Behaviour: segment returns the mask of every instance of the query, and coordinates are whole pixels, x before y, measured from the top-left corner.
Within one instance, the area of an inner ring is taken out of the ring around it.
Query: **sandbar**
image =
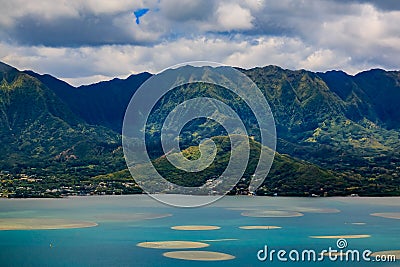
[[[62,219],[46,218],[0,218],[0,230],[42,230],[63,229],[84,228],[97,226],[98,224],[94,222],[83,221]]]
[[[368,238],[372,236],[370,235],[334,235],[330,236],[310,236],[310,238],[323,239],[351,239]]]
[[[386,256],[386,258],[388,258],[390,254],[391,257],[392,255],[395,256],[396,260],[400,260],[400,250],[390,250],[388,251],[381,251],[375,252],[370,255],[373,257],[375,257],[379,255],[380,256]]]
[[[283,227],[275,226],[259,225],[255,225],[253,226],[242,226],[238,227],[241,229],[250,230],[258,230],[256,229],[265,230],[276,229],[280,229]]]
[[[387,218],[392,219],[400,219],[400,212],[390,212],[386,213],[375,213],[369,214],[372,216]]]
[[[207,247],[210,245],[205,243],[200,242],[186,241],[155,241],[153,242],[142,242],[137,244],[137,246],[146,248],[165,249],[185,249],[202,248]]]
[[[179,230],[194,231],[198,230],[202,231],[207,230],[217,230],[221,228],[222,227],[217,226],[213,226],[197,225],[185,225],[181,226],[174,226],[170,228],[174,230]]]
[[[166,214],[146,213],[136,213],[132,214],[118,213],[111,213],[109,214],[105,214],[96,216],[97,219],[104,221],[135,221],[146,220],[159,219],[168,217],[172,216],[172,214],[166,213]]]
[[[199,261],[218,261],[231,260],[235,258],[235,256],[228,254],[218,252],[206,251],[176,251],[172,252],[167,252],[163,254],[163,256],[176,259],[188,260]]]
[[[242,216],[253,217],[271,217],[269,218],[278,217],[299,217],[305,215],[299,212],[290,211],[272,210],[256,210],[254,211],[250,211],[242,212],[241,214]]]
[[[311,213],[320,213],[324,214],[329,213],[339,213],[340,211],[340,210],[332,208],[323,208],[305,207],[296,207],[291,210],[293,210],[298,212]]]

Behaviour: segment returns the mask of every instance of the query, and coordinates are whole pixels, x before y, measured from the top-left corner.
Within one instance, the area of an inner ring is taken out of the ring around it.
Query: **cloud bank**
[[[157,72],[169,66],[186,61],[201,60],[215,61],[246,68],[273,64],[292,69],[302,68],[317,71],[340,69],[352,73],[371,68],[400,69],[400,1],[347,0],[312,0],[308,1],[286,0],[275,1],[259,0],[231,1],[193,0],[105,1],[86,0],[52,1],[48,0],[26,1],[18,0],[10,1],[0,0],[0,60],[22,69],[30,69],[42,73],[49,73],[77,85],[115,77],[124,77],[130,74],[146,71]],[[140,24],[136,24],[133,10],[149,8],[147,15],[140,17]]]

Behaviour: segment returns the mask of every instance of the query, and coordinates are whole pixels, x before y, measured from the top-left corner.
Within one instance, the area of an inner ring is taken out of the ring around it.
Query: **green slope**
[[[11,173],[17,177],[23,174],[49,179],[58,179],[65,178],[68,183],[74,180],[81,180],[91,176],[112,171],[116,168],[123,168],[124,164],[121,150],[119,149],[121,140],[118,134],[106,128],[91,126],[78,117],[48,88],[35,78],[3,64],[0,67],[0,137],[2,145],[0,147],[0,173]],[[9,186],[14,189],[18,186]]]
[[[290,162],[283,156],[278,156],[275,164],[281,164],[280,172],[272,171],[269,184],[264,187],[263,192],[302,195],[301,191],[319,193],[323,183],[329,183],[329,194],[343,194],[347,192],[376,195],[383,194],[400,194],[400,180],[399,176],[400,152],[399,110],[397,106],[400,101],[400,72],[388,72],[381,70],[371,70],[353,76],[340,72],[315,73],[303,70],[295,71],[285,70],[275,66],[240,71],[248,75],[259,87],[270,104],[277,124],[278,142],[277,149],[280,155],[287,154]],[[19,71],[5,64],[0,64],[1,85],[0,96],[0,132],[2,143],[0,159],[1,170],[17,173],[26,172],[44,176],[58,176],[73,177],[75,185],[91,185],[93,176],[104,175],[105,182],[117,172],[117,177],[122,177],[124,166],[119,135],[110,129],[120,130],[124,112],[131,96],[142,82],[151,74],[132,76],[125,80],[117,79],[85,87],[75,88],[51,76]],[[180,87],[166,95],[155,109],[149,120],[149,147],[152,159],[156,159],[163,155],[159,141],[159,133],[165,116],[179,103],[197,96],[208,96],[224,102],[238,112],[250,134],[258,141],[259,135],[256,122],[249,108],[233,94],[221,88],[207,84],[200,84]],[[184,127],[180,137],[182,149],[193,149],[203,138],[215,136],[226,135],[225,131],[214,122],[205,120],[196,120]],[[166,173],[174,174],[171,179],[179,180],[179,174],[164,165]],[[219,167],[205,174],[203,178],[218,174]],[[204,182],[200,179],[192,184]],[[230,119],[220,114],[225,120]],[[332,180],[332,172],[336,178]]]
[[[343,195],[354,193],[354,188],[358,186],[363,186],[359,179],[348,177],[339,173],[321,168],[311,163],[293,158],[288,155],[283,155],[276,152],[274,162],[268,175],[263,183],[255,193],[259,195],[271,195],[275,194],[289,196],[311,196],[312,194],[324,196]],[[153,166],[163,177],[171,182],[184,186],[201,186],[208,180],[217,178],[225,169],[229,161],[230,151],[229,138],[225,136],[221,136],[212,138],[217,145],[218,152],[215,161],[205,170],[194,174],[181,171],[170,164],[165,156],[153,160]],[[251,155],[247,168],[243,177],[240,181],[230,193],[233,194],[249,194],[248,188],[249,181],[258,163],[258,158],[260,151],[260,143],[249,138],[250,143]],[[119,181],[132,179],[130,173],[127,169],[125,170],[96,177],[96,179],[103,180]],[[191,159],[197,159],[199,155],[199,151],[197,146],[192,146],[182,151],[186,158]],[[151,166],[139,166],[132,169],[132,173],[138,173],[138,175],[147,175],[146,170]]]
[[[28,70],[24,72],[38,79],[49,88],[78,116],[91,125],[99,125],[107,127],[117,132],[121,133],[122,124],[125,110],[133,94],[140,85],[152,75],[148,73],[141,73],[136,75],[132,75],[123,80],[116,78],[110,81],[101,82],[94,84],[82,86],[76,88],[56,78],[49,75],[41,75]]]

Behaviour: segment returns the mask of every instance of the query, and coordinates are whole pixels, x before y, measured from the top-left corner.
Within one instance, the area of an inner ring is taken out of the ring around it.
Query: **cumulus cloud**
[[[118,0],[114,1],[100,0],[101,1],[87,0],[55,1],[49,0],[30,1],[16,0],[14,1],[2,1],[0,14],[0,35],[1,39],[24,45],[69,46],[120,44],[134,44],[143,45],[151,43],[157,40],[160,34],[160,29],[154,21],[150,27],[148,23],[144,23],[139,27],[132,27],[135,20],[133,12],[136,8],[140,8],[144,6],[154,7],[157,1],[136,1]]]
[[[229,3],[224,3],[219,6],[216,11],[218,25],[220,28],[220,30],[224,30],[228,31],[235,30],[245,30],[253,28],[252,22],[253,18],[249,10],[240,6],[239,4]]]
[[[124,78],[131,74],[138,73],[146,71],[156,73],[168,67],[183,62],[201,60],[221,62],[229,65],[247,68],[272,64],[291,69],[297,69],[302,68],[317,71],[323,71],[329,69],[343,69],[351,74],[365,69],[363,63],[353,62],[351,57],[344,53],[339,54],[329,50],[318,50],[299,39],[284,37],[264,37],[252,42],[238,39],[233,41],[222,38],[213,38],[181,39],[156,45],[151,47],[129,45],[73,48],[23,47],[19,48],[0,46],[0,51],[9,51],[8,55],[0,54],[5,61],[21,69],[32,69],[40,73],[49,73],[57,77],[61,78],[74,85],[88,84],[101,80],[106,80],[116,77]]]

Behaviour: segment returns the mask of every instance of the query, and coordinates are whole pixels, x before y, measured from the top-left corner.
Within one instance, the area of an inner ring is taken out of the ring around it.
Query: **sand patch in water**
[[[340,211],[340,210],[332,208],[323,208],[305,207],[295,207],[295,208],[290,209],[298,212],[311,213],[319,213],[323,214],[334,213],[339,213]]]
[[[162,255],[169,258],[170,258],[186,260],[199,261],[220,261],[231,260],[235,258],[235,256],[228,254],[218,252],[206,251],[176,251],[172,252],[167,252]]]
[[[172,216],[172,214],[166,213],[166,214],[146,213],[136,213],[132,214],[116,213],[111,213],[107,214],[103,214],[94,217],[97,219],[103,221],[135,221],[146,220],[159,219],[168,217]]]
[[[241,213],[242,216],[253,217],[262,217],[275,218],[295,217],[299,217],[305,215],[299,212],[290,211],[274,210],[256,210],[254,211],[246,211]]]
[[[213,226],[197,225],[184,225],[180,226],[175,226],[171,227],[171,229],[176,230],[193,231],[197,231],[197,230],[201,231],[212,230],[217,230],[221,228],[222,227],[217,226]]]
[[[369,215],[379,217],[385,218],[394,219],[400,219],[400,212],[388,212],[386,213],[373,213]]]
[[[83,221],[62,219],[46,218],[0,218],[0,230],[44,230],[61,229],[65,229],[84,228],[97,226],[98,224],[94,222]]]
[[[205,243],[200,242],[188,241],[154,241],[152,242],[142,242],[137,244],[137,246],[146,248],[163,249],[187,249],[202,248],[207,247],[210,245]]]

